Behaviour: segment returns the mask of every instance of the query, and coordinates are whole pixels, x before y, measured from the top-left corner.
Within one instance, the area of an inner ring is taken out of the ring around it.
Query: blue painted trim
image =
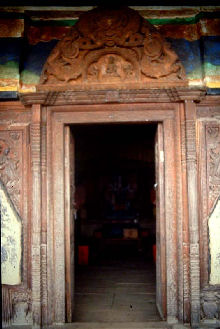
[[[18,99],[18,93],[15,91],[0,91],[0,100],[7,100],[7,101],[11,99],[13,100]]]
[[[220,95],[220,88],[208,88],[207,91],[207,95]]]

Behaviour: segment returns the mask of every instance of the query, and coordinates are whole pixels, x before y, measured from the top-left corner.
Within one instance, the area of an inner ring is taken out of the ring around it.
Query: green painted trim
[[[167,25],[165,24],[182,25],[195,24],[199,22],[201,19],[206,18],[212,19],[219,18],[220,20],[220,11],[215,11],[217,12],[200,12],[200,13],[196,15],[191,17],[159,18],[149,18],[147,19],[151,24],[156,25]],[[71,26],[75,25],[78,20],[79,19],[59,19],[59,17],[58,16],[56,20],[41,20],[40,18],[37,20],[30,20],[30,25],[35,26]],[[11,19],[25,19],[27,18],[25,14],[26,13],[0,12],[0,18]]]
[[[220,65],[214,65],[208,62],[206,62],[202,64],[204,72],[205,72],[205,76],[211,76],[209,77],[214,76],[220,76]]]
[[[186,17],[180,18],[179,17],[173,18],[163,18],[147,19],[151,24],[155,25],[159,25],[174,24],[181,25],[194,24],[198,23],[201,19],[206,18],[214,19],[215,18],[220,18],[220,11],[218,12],[201,12],[195,16],[190,17]]]
[[[165,25],[169,24],[176,25],[183,25],[194,24],[198,22],[200,20],[195,17],[189,17],[185,18],[174,18],[156,19],[158,18],[152,19],[145,19],[149,22],[154,25]],[[68,19],[70,20],[33,20],[29,23],[33,26],[74,26],[78,20],[79,19],[72,19],[74,20]]]
[[[38,76],[37,74],[25,69],[25,70],[22,71],[20,77],[21,82],[27,84],[34,85],[39,83],[40,79],[40,72]]]
[[[72,19],[74,20],[68,19],[70,20],[48,20],[42,21],[44,20],[38,20],[40,21],[33,20],[30,22],[31,26],[74,26],[78,20],[79,19]]]
[[[11,61],[4,64],[0,64],[0,79],[13,79],[18,80],[19,78],[19,63],[17,62]]]

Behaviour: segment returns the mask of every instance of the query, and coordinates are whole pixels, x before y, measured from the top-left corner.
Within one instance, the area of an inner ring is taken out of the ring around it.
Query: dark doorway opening
[[[81,322],[124,322],[155,321],[160,319],[156,309],[156,279],[155,258],[156,236],[156,201],[154,188],[155,180],[155,137],[157,124],[130,124],[122,125],[118,124],[104,125],[75,125],[71,127],[75,143],[75,207],[76,211],[75,230],[75,261],[76,267],[74,321]]]

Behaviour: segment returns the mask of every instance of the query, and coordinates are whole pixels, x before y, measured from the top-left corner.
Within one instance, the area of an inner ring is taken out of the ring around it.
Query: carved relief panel
[[[219,300],[220,292],[219,288],[220,278],[219,274],[220,272],[220,250],[219,237],[220,227],[219,223],[220,215],[220,136],[220,121],[216,118],[212,118],[212,121],[204,121],[203,115],[206,114],[207,119],[209,116],[209,111],[204,107],[203,112],[199,109],[198,114],[202,114],[202,120],[199,125],[200,129],[200,155],[199,159],[200,189],[200,242],[202,258],[201,261],[202,285],[203,288],[201,294],[201,317],[204,322],[214,321],[218,322],[220,319],[220,304]]]
[[[70,31],[56,46],[48,58],[42,73],[39,89],[43,89],[43,85],[49,86],[60,85],[66,85],[73,86],[77,84],[118,83],[116,84],[142,82],[151,82],[160,81],[181,83],[186,85],[186,78],[183,67],[179,61],[178,57],[154,26],[149,23],[134,10],[130,8],[123,7],[118,9],[109,9],[97,8],[87,12],[82,15],[77,23]]]
[[[19,102],[8,105],[4,103],[0,105],[0,115],[1,119],[0,134],[0,179],[3,185],[3,190],[5,190],[5,197],[1,196],[2,205],[1,209],[4,213],[3,221],[0,221],[2,225],[8,224],[4,233],[4,242],[2,238],[2,252],[4,257],[2,259],[2,268],[5,272],[9,271],[10,264],[13,265],[13,270],[11,270],[10,275],[3,275],[4,280],[2,290],[2,318],[4,327],[11,327],[12,323],[16,322],[21,324],[30,323],[31,319],[31,308],[30,303],[26,297],[21,300],[15,297],[18,295],[26,296],[30,286],[30,259],[29,255],[30,251],[30,240],[29,229],[30,225],[29,210],[30,195],[29,190],[29,184],[30,180],[29,171],[29,137],[28,139],[29,110],[25,110]],[[13,217],[19,219],[19,228],[15,233],[15,223],[12,224]],[[13,271],[19,270],[19,275],[16,280]],[[15,265],[15,258],[16,256],[17,268]],[[10,213],[5,211],[10,208]],[[10,224],[12,226],[10,231]]]
[[[217,200],[220,195],[220,123],[215,122],[217,123],[210,123],[206,124],[206,134],[207,156],[207,173],[208,193],[208,203],[209,213],[211,212]]]
[[[22,145],[23,147],[22,138],[22,131],[1,130],[0,133],[0,177],[6,188],[12,200],[17,211],[21,214],[22,212],[22,169],[23,165],[22,161]]]

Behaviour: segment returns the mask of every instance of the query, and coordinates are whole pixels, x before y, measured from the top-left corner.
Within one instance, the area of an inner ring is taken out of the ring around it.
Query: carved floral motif
[[[126,81],[130,82],[160,80],[180,81],[185,79],[185,74],[182,66],[179,61],[177,56],[170,46],[153,26],[141,17],[136,11],[129,8],[109,9],[97,8],[81,15],[79,20],[75,26],[71,28],[70,32],[57,44],[48,58],[43,70],[41,77],[41,84],[45,84],[49,85],[58,84],[95,83],[102,82],[106,83],[117,82],[117,83]]]
[[[15,132],[7,131],[1,131],[0,134],[0,177],[6,188],[18,212],[21,210],[21,195],[22,185],[21,187],[22,181],[21,179],[22,175],[22,143],[21,132],[13,131]]]
[[[208,177],[209,199],[209,207],[210,213],[216,201],[220,195],[220,125],[208,124],[206,126],[206,130],[207,152],[207,165]]]

